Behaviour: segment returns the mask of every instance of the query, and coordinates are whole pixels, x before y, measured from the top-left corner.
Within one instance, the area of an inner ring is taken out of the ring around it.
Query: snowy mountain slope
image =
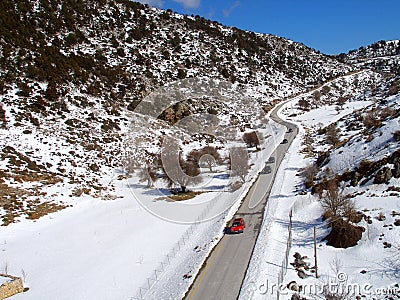
[[[116,167],[123,167],[126,163],[124,152],[127,134],[137,135],[131,128],[132,113],[138,102],[157,88],[175,80],[206,75],[213,78],[227,80],[244,89],[253,90],[252,95],[259,98],[263,105],[268,104],[270,100],[302,91],[314,85],[350,71],[352,68],[313,51],[303,45],[270,35],[261,35],[226,27],[199,17],[183,16],[149,7],[130,1],[1,1],[0,14],[2,25],[0,29],[0,72],[1,134],[2,146],[36,164],[54,180],[70,184],[67,198],[87,194],[97,197],[110,198],[108,183]],[[7,201],[2,216],[5,224],[12,222],[20,215],[26,216],[30,211],[22,201]],[[4,176],[6,180],[2,183],[12,199],[24,191],[8,189],[9,184],[20,177],[9,156],[3,166],[9,169]],[[154,129],[147,139],[153,147],[162,134],[156,130],[168,126],[156,122],[148,128]],[[200,110],[215,110],[215,100],[209,99],[198,105]],[[66,199],[46,191],[48,199],[62,206]],[[30,191],[29,198],[32,207],[42,203],[42,198],[34,198],[35,191]],[[40,186],[36,179],[41,175],[31,175],[23,179]],[[237,107],[236,116],[239,122],[244,111]],[[188,111],[194,112],[195,103],[190,103]],[[219,114],[228,112],[227,105]],[[30,168],[32,164],[28,165],[29,172],[39,172]],[[136,128],[145,126],[137,123]],[[39,193],[42,188],[35,186]],[[141,159],[147,159],[145,153]]]
[[[343,53],[337,56],[339,60],[356,66],[359,68],[368,68],[388,74],[400,75],[400,41],[396,40],[386,41],[382,40],[371,45],[365,47],[361,47],[356,50],[352,50],[346,54]]]
[[[196,190],[200,195],[181,203],[189,205],[212,199],[220,192],[235,209],[240,199],[240,192],[234,197],[230,194],[238,179],[231,180],[225,139],[233,137],[234,145],[243,145],[243,133],[257,130],[263,135],[266,145],[260,151],[249,149],[250,173],[245,179],[247,188],[267,157],[270,142],[276,143],[285,131],[264,119],[262,107],[268,109],[281,98],[301,94],[302,105],[288,108],[292,118],[314,107],[331,103],[338,114],[333,117],[335,122],[345,115],[343,99],[355,105],[379,103],[388,97],[382,95],[388,90],[395,96],[396,79],[385,84],[386,78],[372,71],[359,72],[356,68],[315,52],[303,45],[278,37],[247,32],[206,20],[198,16],[183,16],[124,0],[85,1],[7,1],[0,2],[0,154],[1,224],[10,226],[1,231],[2,267],[17,275],[27,273],[32,292],[18,296],[54,299],[55,294],[66,299],[76,298],[111,299],[116,296],[132,297],[141,285],[158,276],[157,265],[165,263],[165,256],[180,245],[188,226],[161,221],[162,214],[156,218],[140,203],[135,201],[132,192],[145,202],[164,211],[173,211],[179,203],[165,199],[172,195],[165,180],[157,181],[156,189],[147,189],[139,179],[138,170],[147,164],[156,162],[165,136],[174,134],[180,138],[180,149],[184,156],[207,145],[215,146],[222,157],[222,167],[211,172],[205,171],[205,184]],[[167,273],[174,275],[173,286],[166,277],[156,291],[181,295],[190,283],[183,275],[194,275],[232,212],[218,210],[218,218],[205,224],[190,242],[203,249],[194,255],[194,247],[178,254],[179,271],[169,269]],[[152,107],[145,114],[139,108],[155,94],[164,96],[159,114],[153,114]],[[212,138],[206,134],[191,135],[201,125],[225,138]],[[181,119],[197,114],[219,119],[217,124],[193,117],[180,124]],[[77,288],[62,295],[58,292],[71,286],[69,280],[77,274],[83,275],[72,282]],[[315,133],[321,126],[315,125],[313,135],[316,141],[312,149],[325,150]],[[343,140],[363,131],[343,132]],[[86,289],[85,276],[93,285]],[[203,211],[195,211],[194,218],[202,215]],[[127,181],[132,169],[137,173]],[[340,127],[345,127],[345,120],[340,120]],[[111,279],[112,287],[105,292]],[[162,172],[157,170],[157,176],[162,177]],[[191,87],[184,86],[195,80]]]

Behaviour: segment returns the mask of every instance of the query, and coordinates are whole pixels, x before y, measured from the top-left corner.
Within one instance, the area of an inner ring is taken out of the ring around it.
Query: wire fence
[[[164,257],[159,264],[153,271],[149,277],[147,277],[143,284],[139,288],[136,295],[133,297],[131,297],[131,300],[138,300],[149,299],[152,297],[150,292],[163,276],[164,273],[169,265],[171,265],[174,261],[181,249],[187,246],[190,240],[191,242],[191,237],[197,228],[206,217],[217,201],[211,201],[206,207],[201,214],[196,220],[185,232],[171,250]]]
[[[284,258],[282,262],[281,269],[278,276],[278,287],[280,287],[287,272],[287,270],[289,255],[292,243],[292,218],[293,210],[291,210],[289,214],[288,234],[288,236],[286,244],[286,249]],[[279,300],[280,296],[280,288],[278,288],[277,293],[277,300]]]
[[[292,218],[293,214],[294,214],[302,210],[307,206],[315,202],[316,201],[314,197],[309,196],[308,198],[304,199],[298,199],[300,200],[294,202],[290,211],[289,216],[288,233],[288,237],[286,242],[286,246],[285,255],[282,261],[281,268],[281,269],[278,275],[278,287],[280,287],[283,282],[285,276],[287,272],[289,256],[292,245],[293,238],[292,237],[292,231],[293,223]],[[280,288],[278,288],[277,293],[277,299],[279,300],[280,296]]]

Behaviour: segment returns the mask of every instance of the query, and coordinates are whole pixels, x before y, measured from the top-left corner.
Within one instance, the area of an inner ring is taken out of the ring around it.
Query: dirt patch
[[[3,160],[7,162],[6,168],[0,170],[0,207],[5,211],[0,214],[2,222],[2,227],[18,221],[18,217],[24,216],[30,219],[36,219],[48,214],[62,209],[66,207],[65,205],[43,200],[47,194],[43,189],[58,183],[63,180],[56,174],[47,170],[46,166],[38,164],[25,155],[11,147],[8,146],[2,149],[0,155]],[[24,187],[23,183],[29,183],[28,187]]]
[[[155,199],[157,200],[161,200],[174,201],[183,201],[191,199],[203,193],[204,192],[188,192],[186,193],[180,193],[178,194],[165,197],[161,197]]]

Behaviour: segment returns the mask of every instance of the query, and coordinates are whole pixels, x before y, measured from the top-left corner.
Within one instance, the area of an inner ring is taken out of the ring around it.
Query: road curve
[[[274,151],[271,156],[275,157],[275,165],[271,174],[261,174],[251,188],[235,216],[244,218],[246,224],[246,228],[243,234],[233,235],[226,234],[215,247],[210,254],[189,290],[183,298],[187,300],[222,299],[226,300],[237,299],[249,264],[256,241],[262,225],[265,206],[279,166],[287,151],[298,132],[297,126],[291,123],[282,120],[278,117],[277,112],[284,103],[282,103],[273,109],[270,116],[274,121],[287,127],[287,131],[284,138],[288,140],[288,144],[279,144]],[[292,132],[288,132],[290,128]]]

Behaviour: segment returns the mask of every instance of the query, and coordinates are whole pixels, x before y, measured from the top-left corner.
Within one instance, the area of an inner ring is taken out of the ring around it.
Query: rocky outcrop
[[[355,226],[347,222],[342,219],[339,219],[331,223],[332,228],[330,233],[324,239],[327,240],[327,244],[336,248],[346,248],[355,246],[362,237],[362,235],[364,228],[359,226]]]
[[[394,168],[391,170],[392,172],[393,177],[398,178],[400,178],[400,159],[398,158],[396,158],[393,163],[394,164]]]
[[[391,169],[388,167],[384,167],[375,174],[374,183],[375,184],[379,184],[388,183],[393,176],[392,173]]]

